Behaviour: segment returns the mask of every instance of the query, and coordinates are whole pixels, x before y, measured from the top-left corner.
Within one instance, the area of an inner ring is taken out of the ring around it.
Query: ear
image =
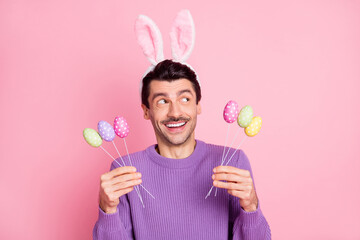
[[[170,34],[172,53],[173,59],[180,62],[185,62],[189,57],[194,47],[195,39],[195,29],[193,20],[189,10],[181,10],[177,15],[174,21]]]
[[[200,103],[200,100],[197,105],[197,115],[201,114],[202,110]]]
[[[152,64],[155,65],[159,62],[164,61],[163,47],[163,43],[161,33],[159,29],[155,23],[148,17],[144,15],[139,15],[135,23],[135,31],[137,39],[139,44],[142,48],[145,55]]]
[[[141,104],[141,106],[143,110],[144,115],[144,119],[149,120],[150,119],[149,110],[144,104]]]

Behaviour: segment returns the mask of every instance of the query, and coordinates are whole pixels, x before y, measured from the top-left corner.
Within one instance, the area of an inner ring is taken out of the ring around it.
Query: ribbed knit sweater
[[[259,200],[257,210],[253,212],[246,212],[240,207],[239,199],[231,195],[224,189],[218,189],[217,196],[214,196],[215,188],[206,200],[205,197],[212,185],[213,168],[220,165],[224,147],[210,144],[196,139],[196,146],[193,153],[189,157],[182,159],[174,159],[166,158],[158,154],[155,149],[155,144],[142,151],[130,154],[131,162],[142,175],[142,185],[155,196],[155,200],[143,189],[139,187],[144,203],[144,209],[135,190],[120,197],[120,202],[115,213],[107,214],[99,207],[99,217],[93,229],[93,238],[100,240],[117,240],[134,239],[159,240],[163,239],[170,240],[176,239],[217,240],[223,239],[260,240],[271,239],[270,228],[261,210]],[[251,168],[248,158],[242,150],[238,150],[229,165],[250,171],[255,186]],[[113,161],[110,170],[120,167]],[[231,149],[229,155],[234,151],[236,149]],[[128,161],[127,155],[123,160]]]

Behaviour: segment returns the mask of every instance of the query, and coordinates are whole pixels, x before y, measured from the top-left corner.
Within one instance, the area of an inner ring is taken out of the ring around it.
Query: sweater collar
[[[157,153],[156,148],[155,150],[156,144],[150,146],[146,149],[146,153],[153,162],[157,163],[157,164],[167,168],[185,168],[190,167],[195,165],[200,161],[203,156],[205,152],[205,148],[206,146],[204,142],[199,140],[196,140],[196,145],[194,150],[192,154],[186,158],[182,159],[178,159],[168,158],[164,157]]]

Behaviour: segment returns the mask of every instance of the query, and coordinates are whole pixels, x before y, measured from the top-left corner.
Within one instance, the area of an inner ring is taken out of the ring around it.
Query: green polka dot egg
[[[247,105],[241,109],[238,116],[237,121],[239,126],[243,128],[245,128],[249,126],[253,118],[253,110],[251,106]]]
[[[87,143],[93,147],[100,147],[102,144],[102,139],[98,132],[96,130],[89,128],[85,128],[83,131],[83,136]]]

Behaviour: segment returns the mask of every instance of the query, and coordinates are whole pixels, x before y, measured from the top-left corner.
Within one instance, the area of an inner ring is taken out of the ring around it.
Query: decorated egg
[[[100,147],[102,144],[102,140],[100,136],[96,130],[90,128],[86,128],[83,130],[83,134],[84,138],[88,144],[94,147]]]
[[[98,131],[102,139],[109,142],[112,141],[115,137],[115,132],[112,125],[105,121],[99,121],[98,126]]]
[[[251,122],[253,118],[253,110],[251,106],[247,105],[241,109],[239,114],[237,118],[238,125],[243,128],[249,127],[248,126]]]
[[[224,119],[227,123],[232,123],[236,120],[239,113],[239,109],[238,104],[234,101],[230,100],[226,105],[224,109],[223,115]]]
[[[129,127],[127,123],[125,118],[117,116],[114,121],[114,128],[116,135],[117,135],[121,138],[127,137],[129,133]]]
[[[258,117],[254,117],[249,125],[244,129],[247,136],[252,137],[258,134],[260,130],[262,125],[262,121],[261,117],[257,116]]]

